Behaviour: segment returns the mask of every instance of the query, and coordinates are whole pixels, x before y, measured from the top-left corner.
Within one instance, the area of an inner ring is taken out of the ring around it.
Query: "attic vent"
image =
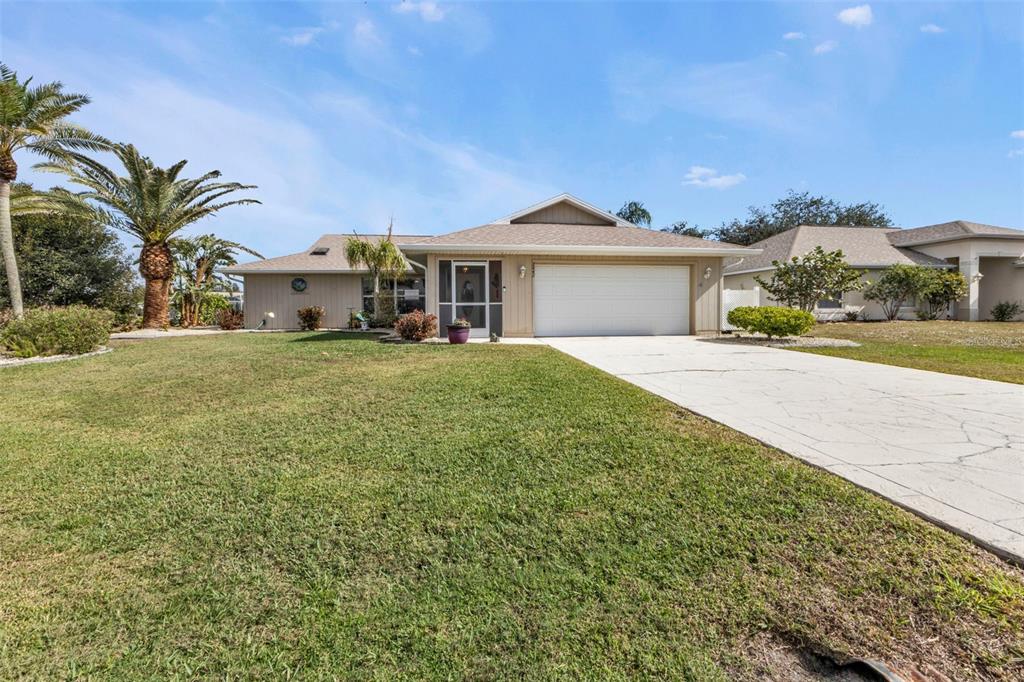
[[[322,256],[326,255],[329,251],[329,247],[317,247],[311,251],[310,255]]]

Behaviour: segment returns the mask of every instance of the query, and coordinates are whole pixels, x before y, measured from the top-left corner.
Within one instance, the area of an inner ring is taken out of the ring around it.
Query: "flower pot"
[[[449,325],[447,328],[448,339],[451,344],[464,344],[468,342],[470,335],[470,328]]]

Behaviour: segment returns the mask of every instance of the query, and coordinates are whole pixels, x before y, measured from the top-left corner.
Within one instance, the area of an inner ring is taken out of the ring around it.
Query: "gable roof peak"
[[[622,227],[639,227],[634,224],[619,217],[609,211],[604,210],[569,193],[562,193],[491,222],[491,224],[510,224],[522,217],[542,210],[560,203],[566,203],[580,210],[604,221],[609,221],[612,225]]]

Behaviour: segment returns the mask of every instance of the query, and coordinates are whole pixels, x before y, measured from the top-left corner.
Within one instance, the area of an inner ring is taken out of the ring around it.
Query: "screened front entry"
[[[458,319],[467,319],[471,325],[471,337],[487,337],[491,333],[502,335],[502,298],[501,261],[464,261],[440,260],[439,265],[439,334],[446,334],[444,326]]]

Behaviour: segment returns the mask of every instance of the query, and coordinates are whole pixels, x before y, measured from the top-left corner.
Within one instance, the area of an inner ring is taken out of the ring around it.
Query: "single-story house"
[[[991,308],[1000,301],[1020,302],[1024,306],[1024,231],[963,221],[906,229],[895,228],[800,226],[751,245],[762,250],[760,254],[729,259],[724,269],[724,286],[729,292],[759,290],[759,305],[777,305],[757,283],[755,277],[770,280],[773,261],[785,261],[805,254],[820,245],[825,251],[842,250],[847,264],[866,271],[865,280],[876,281],[884,269],[896,264],[920,265],[960,270],[969,284],[969,293],[953,306],[950,312],[951,318],[971,321],[991,319]],[[820,300],[814,312],[819,319],[839,319],[848,312],[857,312],[867,319],[883,319],[884,315],[879,304],[865,300],[861,291],[847,292],[840,300]],[[917,301],[908,301],[900,316],[909,319],[916,317]]]
[[[440,328],[458,318],[469,319],[475,336],[529,337],[533,336],[687,334],[718,331],[721,327],[722,266],[724,258],[757,256],[761,250],[641,228],[571,195],[562,194],[484,225],[437,236],[395,235],[394,240],[409,262],[409,272],[392,290],[400,312],[418,307],[439,317]],[[326,310],[326,327],[346,327],[351,313],[369,307],[373,294],[367,273],[351,267],[344,257],[345,235],[325,235],[305,252],[224,269],[225,273],[244,276],[246,326],[276,329],[297,327],[296,309],[321,304]]]

